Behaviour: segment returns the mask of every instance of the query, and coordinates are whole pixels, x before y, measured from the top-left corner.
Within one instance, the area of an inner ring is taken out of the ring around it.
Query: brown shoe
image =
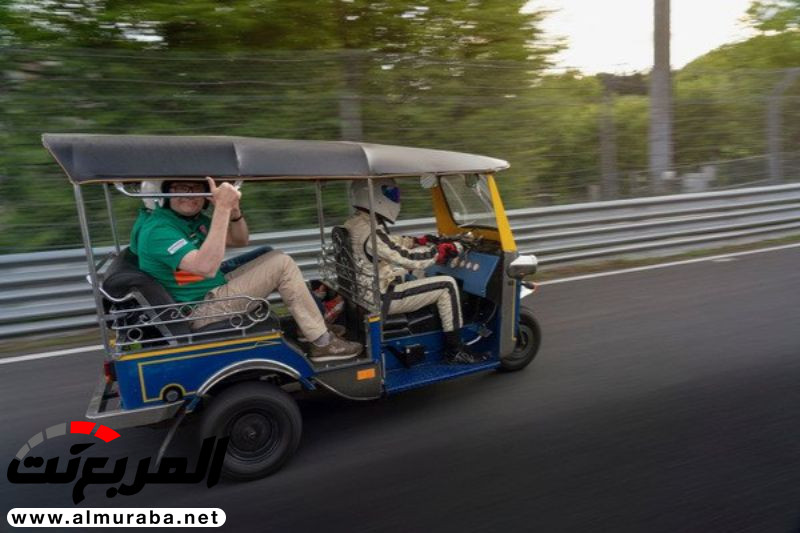
[[[337,324],[328,324],[327,327],[330,334],[337,337],[344,339],[346,338],[346,334],[347,332],[345,326]],[[298,337],[298,341],[304,343],[310,342],[302,335]]]
[[[356,357],[361,353],[363,346],[359,343],[348,341],[340,338],[335,335],[331,335],[331,340],[329,344],[325,346],[318,346],[312,344],[311,348],[310,359],[314,362],[323,362],[348,359]]]
[[[345,339],[346,335],[346,330],[345,326],[337,324],[329,324],[328,327],[328,331],[334,335],[340,338]]]

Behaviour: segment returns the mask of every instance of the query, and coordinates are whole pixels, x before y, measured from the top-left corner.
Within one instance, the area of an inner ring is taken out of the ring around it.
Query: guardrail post
[[[783,180],[783,157],[781,133],[782,126],[781,105],[784,93],[800,75],[800,68],[793,68],[787,70],[783,78],[775,87],[768,98],[767,121],[767,141],[769,157],[769,179],[771,184],[780,184]]]
[[[343,88],[341,90],[339,100],[339,115],[341,127],[340,134],[342,140],[353,141],[360,141],[363,137],[363,129],[361,108],[360,89],[359,85],[361,78],[361,52],[349,50],[342,53]]]
[[[614,114],[614,100],[612,91],[606,86],[601,107],[600,118],[600,146],[602,195],[603,199],[609,200],[616,199],[619,194],[617,162],[617,151],[616,136]]]

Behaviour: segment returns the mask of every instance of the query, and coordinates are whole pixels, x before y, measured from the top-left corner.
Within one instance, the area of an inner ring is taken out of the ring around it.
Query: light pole
[[[670,61],[670,0],[654,0],[654,65],[651,73],[650,94],[649,165],[651,183],[654,192],[661,193],[665,191],[664,183],[667,173],[673,166],[672,121],[672,99]]]

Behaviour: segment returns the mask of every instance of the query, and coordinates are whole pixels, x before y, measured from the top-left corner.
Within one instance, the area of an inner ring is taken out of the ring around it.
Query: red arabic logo
[[[96,425],[98,430],[93,435],[107,443],[119,438],[120,434],[107,426],[99,425],[93,422],[81,421],[71,421],[69,424],[69,434],[82,434],[91,435],[91,434]],[[63,423],[51,427],[31,437],[25,445],[16,453],[16,458],[22,460],[31,449],[48,439],[60,436],[67,435],[66,431],[67,423]]]
[[[7,477],[11,483],[32,484],[67,484],[75,480],[78,475],[81,457],[72,457],[67,463],[66,471],[58,471],[59,457],[48,458],[45,466],[45,458],[28,455],[32,450],[46,440],[70,434],[91,435],[107,443],[119,438],[120,434],[109,427],[86,421],[72,421],[52,426],[33,436],[20,449],[8,467]],[[214,436],[206,438],[203,442],[194,472],[189,470],[188,459],[184,457],[164,457],[156,466],[156,472],[149,472],[152,457],[145,457],[139,461],[134,479],[130,484],[122,483],[116,487],[109,487],[106,492],[107,497],[112,498],[118,494],[128,496],[138,493],[148,483],[197,483],[205,479],[209,488],[219,481],[228,442],[227,436],[217,441]],[[109,461],[109,457],[87,457],[80,471],[81,475],[72,490],[73,501],[76,505],[85,499],[84,490],[90,484],[114,484],[122,482],[125,476],[128,457],[117,459],[112,472],[101,471]],[[96,443],[90,442],[72,445],[70,449],[70,455],[77,456]],[[44,465],[44,471],[19,472],[21,464],[27,470],[39,469]]]

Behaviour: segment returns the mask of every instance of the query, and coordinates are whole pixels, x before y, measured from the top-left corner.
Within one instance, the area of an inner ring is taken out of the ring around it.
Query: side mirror
[[[523,278],[536,272],[538,267],[538,260],[535,255],[531,254],[527,255],[521,255],[514,259],[508,267],[507,272],[509,277],[520,280]]]

